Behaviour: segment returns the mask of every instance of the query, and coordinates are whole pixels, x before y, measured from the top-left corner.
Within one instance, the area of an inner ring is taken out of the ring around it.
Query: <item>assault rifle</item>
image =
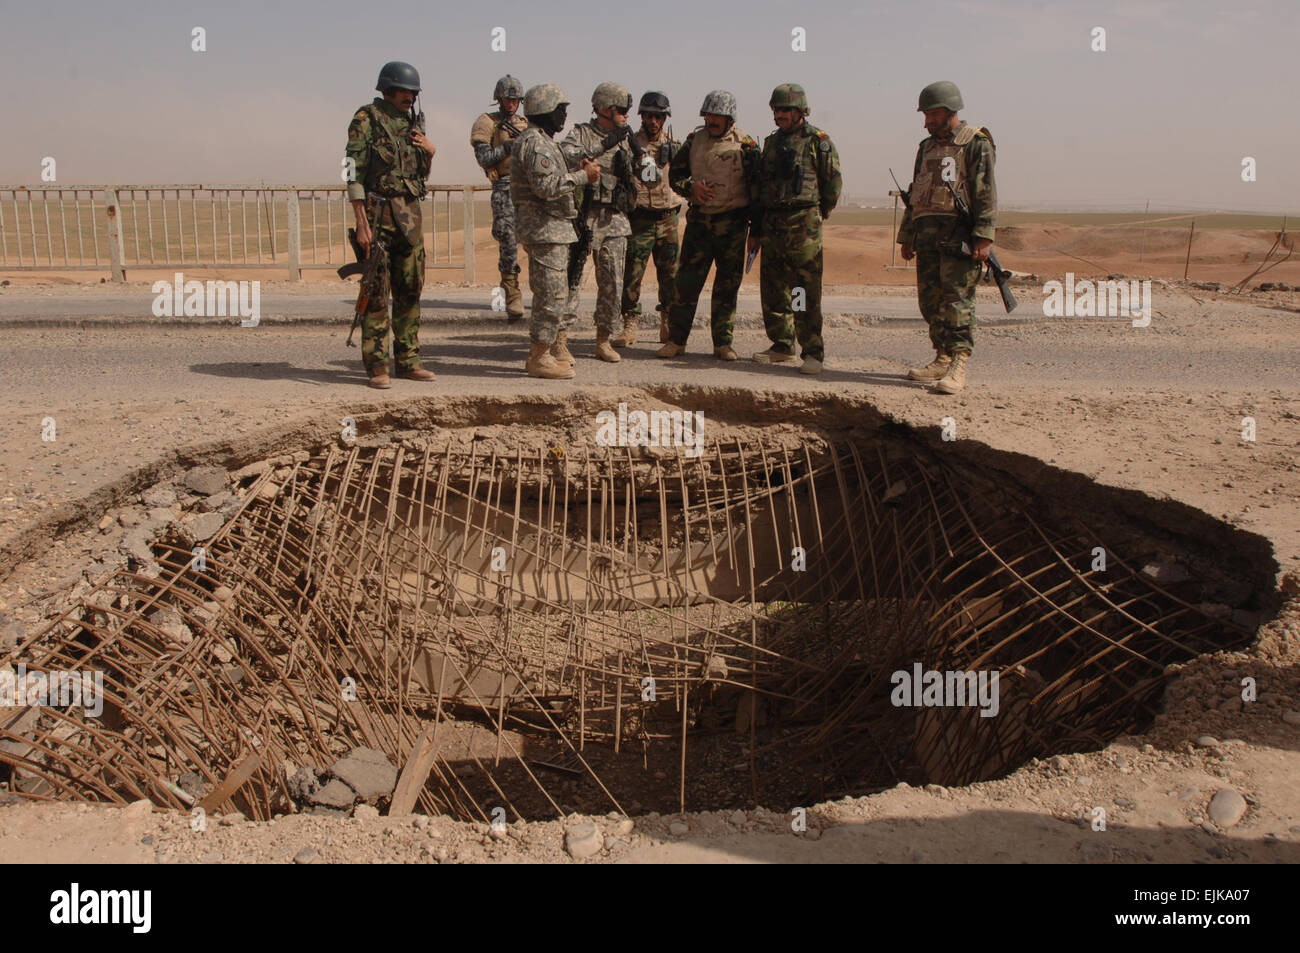
[[[1008,283],[1012,272],[1003,269],[994,252],[990,249],[987,261],[987,273],[982,277],[992,277],[998,287],[1007,313],[1011,312],[1019,305],[1010,289]],[[968,229],[973,229],[974,225],[973,216],[969,207],[949,182],[945,181],[945,185],[953,196],[959,221]],[[911,209],[910,190],[903,190],[891,168],[890,174],[906,208]],[[972,250],[968,243],[962,242],[960,246],[961,254],[972,258]]]
[[[590,250],[593,237],[592,229],[587,225],[587,217],[591,205],[594,186],[590,184],[580,186],[582,197],[574,225],[578,240],[570,245],[567,278],[570,291],[577,289],[581,282],[583,269]]]
[[[356,274],[361,275],[353,322],[345,345],[353,347],[353,337],[363,315],[368,311],[371,300],[376,297],[381,289],[383,272],[387,264],[387,250],[384,241],[377,236],[372,239],[369,254],[365,255],[356,235],[356,228],[348,228],[348,238],[358,261],[338,268],[337,273],[342,280]]]
[[[990,248],[987,259],[987,276],[991,276],[996,283],[1002,298],[1006,312],[1010,313],[1017,307],[1018,303],[1009,287],[1010,272],[1002,268],[995,252]],[[973,215],[968,205],[955,189],[951,182],[945,181],[946,186],[953,197],[959,221],[968,229],[973,229],[974,225]],[[971,247],[964,242],[960,245],[963,255],[971,256]]]

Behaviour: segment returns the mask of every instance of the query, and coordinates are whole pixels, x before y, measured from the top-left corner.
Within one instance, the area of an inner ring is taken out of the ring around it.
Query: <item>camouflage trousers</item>
[[[764,213],[761,249],[761,299],[765,330],[773,344],[793,354],[796,338],[804,358],[824,359],[821,300],[823,267],[822,220],[819,208],[815,207],[768,211]]]
[[[563,312],[568,292],[567,273],[570,243],[540,243],[524,245],[529,259],[528,277],[532,300],[529,324],[530,341],[552,345],[559,329],[567,327]]]
[[[693,324],[698,300],[711,266],[716,262],[711,302],[711,328],[713,347],[732,344],[737,297],[743,275],[749,216],[748,208],[709,216],[692,209],[688,214],[675,283],[675,299],[669,310],[670,340],[679,345],[685,345]]]
[[[501,274],[514,274],[518,272],[517,250],[518,244],[515,227],[515,210],[510,194],[510,178],[506,176],[497,180],[493,185],[490,200],[492,215],[491,235],[499,243],[498,269]]]
[[[675,209],[667,214],[654,213],[646,214],[645,210],[635,210],[629,215],[633,232],[629,240],[625,263],[622,308],[625,323],[636,324],[642,312],[640,300],[642,282],[651,257],[654,261],[658,285],[658,311],[666,316],[673,301],[678,259],[678,226],[679,210]]]
[[[623,322],[620,309],[624,278],[624,270],[627,251],[627,236],[603,237],[597,234],[592,237],[591,247],[597,283],[597,299],[594,320],[596,329],[614,334],[621,329]],[[565,329],[571,324],[579,309],[581,276],[569,289],[565,310]]]
[[[419,201],[413,198],[383,196],[371,192],[366,199],[366,212],[374,238],[383,238],[388,248],[388,267],[381,271],[379,292],[372,296],[368,309],[361,321],[362,336],[361,355],[368,377],[389,372],[387,340],[391,328],[396,369],[401,372],[420,368],[419,341],[420,297],[424,282],[426,255],[422,240],[422,219]],[[392,315],[390,320],[388,304],[390,295],[392,299]]]
[[[983,265],[960,252],[961,243],[970,241],[954,218],[942,216],[926,216],[915,223],[914,246],[916,253],[918,304],[929,329],[930,340],[935,349],[949,354],[973,352],[976,321],[974,310],[976,290]]]

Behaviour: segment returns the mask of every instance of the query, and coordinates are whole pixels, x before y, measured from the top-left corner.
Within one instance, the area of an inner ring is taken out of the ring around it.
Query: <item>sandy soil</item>
[[[591,862],[793,861],[998,862],[1296,862],[1300,853],[1300,530],[1300,402],[1294,386],[1300,331],[1294,295],[1235,298],[1179,287],[1156,301],[1160,319],[1141,337],[1117,321],[1035,322],[983,331],[968,391],[945,402],[899,377],[924,351],[923,332],[911,323],[865,327],[851,320],[827,321],[837,360],[818,382],[740,364],[721,377],[705,361],[654,362],[649,344],[613,370],[579,356],[579,380],[553,392],[623,399],[637,391],[688,399],[695,384],[718,385],[709,405],[722,420],[754,410],[753,391],[768,410],[758,426],[791,427],[826,398],[866,402],[897,421],[932,429],[943,414],[958,417],[962,437],[1115,485],[1186,503],[1273,543],[1280,593],[1291,600],[1247,650],[1196,659],[1173,675],[1165,712],[1146,735],[1025,766],[1008,778],[961,788],[908,788],[807,807],[807,831],[793,831],[790,816],[753,811],[671,817],[577,818],[492,829],[435,819],[285,817],[267,824],[212,818],[205,832],[192,831],[186,816],[64,804],[0,806],[5,860],[173,862],[569,862],[564,831],[591,821],[605,840]],[[537,385],[519,373],[520,335],[428,328],[424,337],[440,379],[425,390],[366,391],[339,339],[347,330],[282,329],[251,344],[216,330],[11,331],[3,364],[7,380],[0,504],[0,611],[21,625],[116,541],[119,526],[99,522],[149,484],[200,462],[234,466],[329,435],[344,412],[400,421],[414,398],[445,427],[473,420],[478,396],[536,395]],[[1228,826],[1210,821],[1209,802],[1223,788],[1245,797],[1245,816]],[[65,437],[52,447],[34,437],[44,416],[55,416]],[[1235,696],[1244,675],[1257,677],[1261,695],[1246,705]],[[739,344],[763,346],[753,318],[740,324]],[[1259,421],[1254,444],[1239,439],[1241,416]],[[853,286],[851,267],[833,264],[828,280]],[[1094,830],[1095,808],[1106,811],[1106,830]],[[1245,273],[1223,264],[1225,281]]]

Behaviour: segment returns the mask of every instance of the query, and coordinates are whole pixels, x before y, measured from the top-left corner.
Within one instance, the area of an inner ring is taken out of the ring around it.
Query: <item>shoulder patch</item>
[[[539,166],[545,169],[549,169],[552,165],[551,161],[548,157],[544,156],[540,156],[538,160]]]
[[[827,139],[823,133],[819,147],[820,151],[827,153],[832,149],[832,145],[828,138]]]
[[[367,118],[367,112],[365,109],[361,109],[354,115],[354,120],[357,120]]]
[[[828,138],[828,136],[826,132],[818,130],[817,134],[820,139],[824,140]]]

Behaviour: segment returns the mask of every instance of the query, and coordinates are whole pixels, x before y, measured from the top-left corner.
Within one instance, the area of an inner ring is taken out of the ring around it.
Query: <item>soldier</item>
[[[822,373],[824,357],[821,304],[823,261],[822,224],[839,200],[842,184],[838,153],[831,139],[805,119],[810,113],[804,89],[796,83],[776,86],[769,101],[778,130],[765,139],[760,169],[759,210],[747,247],[751,253],[761,245],[762,257],[760,284],[765,330],[773,345],[752,357],[758,363],[780,363],[793,361],[796,336],[803,355],[802,373],[813,375]]]
[[[568,286],[569,246],[577,239],[573,224],[578,212],[574,201],[575,189],[595,182],[601,175],[600,167],[586,158],[580,160],[581,171],[570,171],[554,137],[566,124],[568,102],[561,90],[550,83],[529,88],[524,99],[524,111],[530,123],[511,153],[511,197],[516,211],[518,236],[529,257],[529,283],[533,298],[529,330],[531,345],[525,368],[530,376],[549,379],[572,379],[575,375],[571,355],[567,363],[557,361],[553,351],[557,343]]]
[[[527,120],[516,114],[524,93],[521,81],[509,74],[497,81],[492,95],[500,107],[497,111],[481,114],[473,124],[470,140],[476,160],[483,169],[491,183],[492,235],[499,245],[498,267],[506,300],[507,320],[512,323],[520,319],[524,312],[518,278],[517,247],[514,208],[510,195],[510,154],[519,137],[527,127]]]
[[[633,100],[627,89],[615,83],[603,82],[597,86],[592,95],[593,120],[575,125],[559,146],[571,169],[582,160],[596,159],[602,174],[591,188],[583,225],[590,235],[590,248],[594,257],[598,292],[595,313],[596,337],[596,356],[609,363],[622,360],[610,342],[617,323],[622,331],[621,304],[627,243],[631,228],[628,216],[635,172],[633,154],[626,141],[632,137],[627,118]],[[585,250],[570,272],[570,288],[565,317],[566,328],[577,315],[582,270],[585,265]],[[565,354],[567,333],[561,336],[560,347]]]
[[[410,64],[394,61],[382,66],[376,88],[383,95],[357,111],[348,129],[347,159],[352,160],[355,177],[350,179],[347,192],[355,214],[357,242],[368,255],[372,240],[382,237],[388,250],[388,268],[383,272],[381,293],[373,296],[362,320],[362,359],[372,387],[383,389],[392,387],[388,371],[387,336],[389,331],[388,298],[391,287],[394,358],[398,376],[421,381],[434,380],[434,373],[421,367],[418,341],[420,296],[425,276],[425,252],[422,240],[421,202],[435,147],[425,136],[423,112],[414,113],[412,107],[421,87],[418,72]]]
[[[684,199],[673,191],[669,185],[667,169],[680,146],[665,128],[666,119],[671,113],[669,100],[662,92],[650,91],[643,95],[638,106],[643,125],[634,138],[652,162],[644,164],[636,177],[633,207],[629,217],[632,230],[625,265],[622,305],[625,332],[611,341],[616,347],[634,344],[642,308],[640,302],[641,285],[649,260],[653,254],[658,283],[659,341],[668,341],[668,312],[673,299],[678,253],[678,220]]]
[[[714,356],[730,362],[738,359],[732,345],[737,294],[743,277],[746,239],[755,207],[759,150],[756,142],[735,125],[736,101],[731,93],[717,89],[707,94],[699,112],[706,122],[691,133],[670,164],[670,184],[674,191],[690,200],[675,287],[675,299],[669,311],[669,339],[656,354],[662,358],[682,354],[694,320],[698,299],[712,263],[717,262],[711,301],[711,327]]]
[[[987,129],[971,126],[957,117],[964,104],[956,84],[943,81],[928,85],[920,92],[918,110],[924,113],[924,125],[930,135],[919,144],[905,213],[897,237],[904,260],[916,258],[918,299],[936,355],[930,364],[909,370],[908,379],[935,382],[936,391],[953,395],[964,388],[967,363],[973,350],[975,290],[993,243],[997,203],[994,176],[995,146]],[[969,204],[975,227],[969,231],[959,223],[949,183]],[[961,252],[963,242],[972,250],[968,257]]]

